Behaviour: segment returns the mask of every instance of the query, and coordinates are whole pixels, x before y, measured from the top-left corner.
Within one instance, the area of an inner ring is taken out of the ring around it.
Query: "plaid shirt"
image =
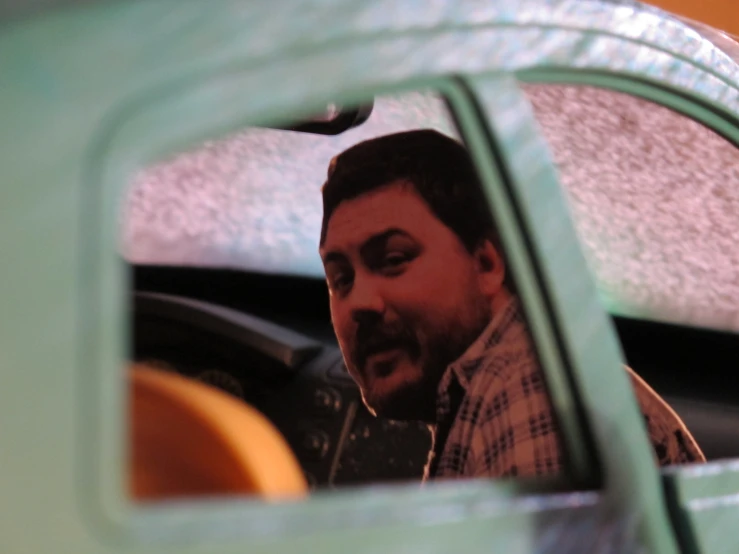
[[[564,470],[563,450],[549,397],[525,321],[516,301],[512,300],[493,319],[488,327],[462,357],[448,367],[439,384],[437,400],[437,423],[434,435],[434,443],[423,478],[535,476],[560,473]],[[704,456],[680,419],[647,384],[627,367],[660,465],[704,461]]]

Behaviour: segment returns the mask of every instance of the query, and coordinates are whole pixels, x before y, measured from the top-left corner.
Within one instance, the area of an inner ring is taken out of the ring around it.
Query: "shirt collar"
[[[438,419],[445,419],[449,414],[450,408],[448,390],[455,379],[465,392],[469,392],[472,379],[481,367],[492,355],[494,351],[515,324],[523,321],[519,305],[515,298],[511,297],[493,317],[490,322],[478,337],[462,355],[448,366],[444,373],[437,389],[437,413]]]
[[[514,323],[521,320],[519,306],[515,298],[511,297],[493,317],[481,334],[470,346],[463,355],[447,367],[445,374],[454,374],[466,392],[472,379],[482,363],[490,357],[493,351],[503,340]]]
[[[447,367],[438,386],[436,402],[436,425],[432,426],[433,434],[433,444],[425,470],[424,480],[434,475],[449,431],[464,396],[469,394],[475,374],[488,365],[485,363],[493,357],[493,353],[508,335],[517,327],[522,331],[523,318],[516,299],[512,298],[493,316],[490,322],[475,341],[470,346],[463,355]]]

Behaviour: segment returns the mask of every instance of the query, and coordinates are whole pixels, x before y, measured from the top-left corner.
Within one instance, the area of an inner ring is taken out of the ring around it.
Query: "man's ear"
[[[502,256],[498,250],[489,239],[483,239],[478,245],[474,252],[474,257],[480,284],[483,293],[492,297],[498,293],[502,287],[505,279],[506,271],[505,263]]]

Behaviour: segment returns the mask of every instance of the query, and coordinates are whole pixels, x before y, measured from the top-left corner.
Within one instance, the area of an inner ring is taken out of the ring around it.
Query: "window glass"
[[[734,370],[739,344],[739,195],[739,149],[702,124],[660,105],[623,93],[579,85],[523,84],[554,158],[587,259],[598,280],[600,291],[615,320],[627,361],[682,417],[710,460],[739,455],[739,409],[734,392],[725,386]]]
[[[592,87],[545,85],[524,86],[552,152],[569,199],[579,235],[609,308],[615,313],[696,326],[739,331],[739,231],[739,148],[703,125],[669,109],[629,95]]]
[[[323,278],[323,268],[317,252],[321,218],[321,199],[317,192],[325,178],[327,160],[351,145],[372,137],[412,129],[431,128],[451,136],[457,135],[441,96],[427,92],[413,92],[399,96],[377,98],[371,115],[365,123],[340,135],[329,136],[264,129],[249,129],[220,140],[209,141],[200,148],[174,157],[142,171],[130,187],[123,219],[122,253],[130,263],[181,266],[221,267]]]

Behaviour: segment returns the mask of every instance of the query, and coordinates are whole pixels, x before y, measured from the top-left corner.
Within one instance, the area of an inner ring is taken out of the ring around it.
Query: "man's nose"
[[[356,323],[361,324],[372,323],[381,318],[385,309],[385,303],[377,287],[373,285],[372,279],[356,279],[354,285],[350,299],[351,304],[350,308],[352,317]]]

